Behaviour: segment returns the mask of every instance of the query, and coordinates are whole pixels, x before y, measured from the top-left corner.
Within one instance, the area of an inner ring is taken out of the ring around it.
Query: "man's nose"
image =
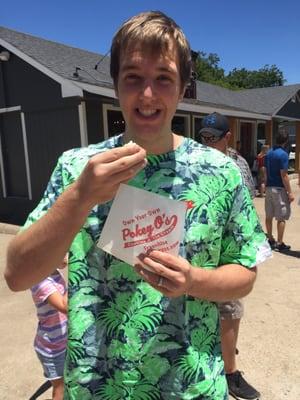
[[[146,80],[143,85],[142,92],[143,97],[150,98],[152,98],[154,95],[154,86],[152,81]]]

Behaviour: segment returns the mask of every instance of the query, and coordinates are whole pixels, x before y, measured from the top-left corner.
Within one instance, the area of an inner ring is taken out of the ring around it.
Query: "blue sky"
[[[234,68],[258,69],[267,64],[275,64],[284,74],[287,84],[300,83],[300,0],[185,0],[109,0],[42,0],[3,0],[0,11],[0,25],[23,32],[69,45],[104,54],[109,50],[111,39],[114,33],[124,20],[139,12],[149,10],[160,10],[173,17],[182,28],[191,43],[192,49],[196,51],[201,50],[208,53],[217,53],[220,58],[220,65],[227,72]]]

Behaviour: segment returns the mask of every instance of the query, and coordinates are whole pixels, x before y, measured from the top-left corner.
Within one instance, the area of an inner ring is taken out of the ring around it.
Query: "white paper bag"
[[[150,249],[154,249],[169,253],[174,255],[178,255],[179,245],[183,237],[186,208],[185,202],[178,201],[156,194],[124,184],[121,184],[112,205],[97,245],[105,251],[124,261],[129,264],[134,265],[138,262],[137,256],[144,254]]]

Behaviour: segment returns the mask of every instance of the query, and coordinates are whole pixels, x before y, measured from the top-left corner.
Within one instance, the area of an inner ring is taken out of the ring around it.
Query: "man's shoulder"
[[[91,144],[85,147],[72,148],[72,149],[65,151],[62,155],[62,159],[70,163],[88,159],[98,153],[104,152],[105,151],[122,145],[122,134],[120,135],[114,136],[96,144]]]
[[[270,149],[266,155],[266,156],[271,157],[273,156],[288,157],[288,153],[280,146],[274,146],[274,147]]]

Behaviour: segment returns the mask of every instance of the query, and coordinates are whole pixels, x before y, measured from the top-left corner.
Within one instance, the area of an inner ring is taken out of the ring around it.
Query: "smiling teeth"
[[[156,113],[156,110],[154,109],[148,110],[150,109],[144,110],[139,109],[139,111],[142,115],[146,116],[150,116]]]

